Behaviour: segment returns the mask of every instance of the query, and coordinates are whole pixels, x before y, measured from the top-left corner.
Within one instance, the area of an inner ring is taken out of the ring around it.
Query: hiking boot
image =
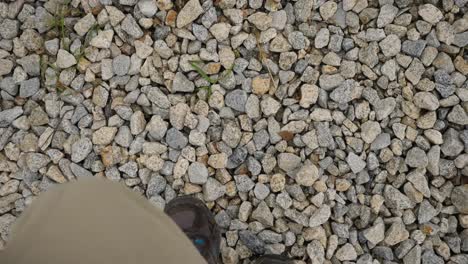
[[[254,264],[292,264],[292,260],[286,257],[279,255],[264,255],[255,261]]]
[[[209,264],[215,264],[219,263],[220,248],[221,234],[213,216],[210,211],[202,201],[189,196],[182,196],[171,200],[166,206],[164,211],[182,230],[187,235],[194,245]]]

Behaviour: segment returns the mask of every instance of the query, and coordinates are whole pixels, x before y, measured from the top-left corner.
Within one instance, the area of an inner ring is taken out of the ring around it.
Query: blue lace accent
[[[205,244],[205,240],[201,238],[195,238],[193,241],[195,245],[203,245]]]

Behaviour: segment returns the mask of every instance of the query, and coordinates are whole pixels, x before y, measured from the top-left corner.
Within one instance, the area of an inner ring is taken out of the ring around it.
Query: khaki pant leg
[[[0,253],[0,264],[111,264],[181,264],[190,263],[197,264],[206,263],[191,242],[169,217],[149,203],[144,197],[129,190],[117,183],[95,178],[86,178],[72,183],[68,183],[54,188],[41,195],[19,218],[15,225],[5,250]]]

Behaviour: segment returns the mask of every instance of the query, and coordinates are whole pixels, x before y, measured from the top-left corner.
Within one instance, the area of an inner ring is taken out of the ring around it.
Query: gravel
[[[112,70],[115,75],[119,76],[123,76],[127,74],[129,70],[130,66],[130,57],[128,56],[123,55],[119,55],[115,57],[112,62]]]
[[[13,38],[18,36],[20,23],[19,21],[6,18],[7,19],[4,19],[0,25],[0,35],[5,39],[13,39]]]
[[[179,72],[175,75],[172,86],[172,91],[175,92],[193,92],[195,87],[193,83],[182,73]]]
[[[241,112],[245,112],[245,106],[247,102],[248,96],[246,92],[242,90],[238,89],[228,93],[225,97],[225,103],[226,105],[234,110]]]
[[[328,205],[324,205],[320,208],[319,208],[315,211],[314,211],[309,220],[309,226],[312,227],[316,227],[321,225],[328,221],[331,215],[331,210],[329,206]]]
[[[418,147],[413,147],[415,148],[412,148],[408,151],[405,159],[405,163],[409,166],[411,167],[424,168],[428,165],[428,159],[425,152],[424,151]]]
[[[8,109],[1,112],[0,113],[0,127],[7,127],[17,118],[23,113],[23,109],[20,107],[13,107],[15,108]]]
[[[141,38],[143,35],[144,34],[142,30],[135,19],[131,14],[128,14],[123,20],[121,23],[121,29],[131,37],[135,39]]]
[[[419,7],[418,12],[422,19],[427,22],[434,25],[438,23],[443,17],[442,13],[437,7],[432,4],[424,4]]]
[[[91,39],[90,44],[90,45],[95,47],[98,48],[102,48],[107,49],[111,47],[112,41],[114,35],[114,31],[112,30],[103,30],[105,31],[100,31],[95,37]]]
[[[72,153],[71,158],[72,161],[77,163],[80,162],[86,158],[92,150],[93,145],[92,144],[91,140],[87,138],[84,138],[77,141],[72,145],[72,150],[71,148]]]
[[[48,1],[0,2],[0,250],[5,246],[10,227],[29,204],[50,186],[83,177],[103,177],[116,181],[145,196],[155,206],[161,208],[176,195],[194,195],[208,204],[223,230],[222,263],[249,263],[261,254],[283,254],[295,259],[297,263],[467,263],[468,246],[467,170],[468,158],[468,91],[466,46],[468,42],[467,0],[422,1],[376,1],[354,0],[330,1],[192,0],[188,1],[108,0],[64,3],[67,10],[63,33],[49,23],[57,17]]]
[[[455,187],[453,191],[452,190],[451,200],[453,204],[457,209],[460,213],[466,214],[468,211],[466,200],[468,197],[468,185],[466,184],[461,186]]]
[[[180,28],[184,27],[192,22],[203,13],[203,9],[200,4],[198,0],[189,0],[182,9],[177,16],[177,27]]]
[[[74,29],[76,33],[80,36],[84,36],[91,28],[96,22],[96,20],[93,14],[89,13],[82,18],[74,25]]]
[[[168,146],[175,149],[181,149],[185,147],[187,145],[188,141],[187,137],[181,132],[175,128],[171,128],[167,130],[165,139]]]
[[[194,183],[195,184],[203,184],[207,181],[209,174],[208,170],[204,164],[202,163],[194,162],[188,167],[188,171],[187,171],[190,182]]]
[[[360,157],[355,154],[351,152],[350,152],[346,160],[353,173],[358,173],[363,170],[366,166],[366,162],[361,159]]]
[[[295,177],[295,181],[300,185],[305,186],[312,186],[314,183],[319,177],[319,171],[317,167],[315,165],[311,164],[304,164],[297,173]]]
[[[299,167],[301,163],[301,158],[293,154],[289,153],[280,153],[278,156],[278,164],[279,168],[283,169],[284,171],[288,172],[295,169]]]
[[[57,55],[57,59],[56,64],[58,68],[64,69],[68,68],[76,64],[77,62],[74,56],[67,51],[62,49],[59,49]]]

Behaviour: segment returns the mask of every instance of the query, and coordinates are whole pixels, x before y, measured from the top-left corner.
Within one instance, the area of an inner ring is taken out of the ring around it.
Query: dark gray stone
[[[426,251],[425,251],[421,258],[422,262],[422,264],[444,264],[444,260],[433,252],[428,250]]]
[[[176,149],[181,149],[185,147],[187,145],[188,141],[187,137],[181,132],[175,128],[169,128],[171,129],[167,130],[165,140],[166,138],[166,143],[167,143],[169,147]]]
[[[441,147],[441,150],[443,154],[450,157],[454,157],[461,153],[464,149],[464,145],[460,139],[458,131],[452,128],[449,128],[443,135],[443,140],[444,142]]]
[[[265,250],[265,243],[249,230],[243,230],[239,232],[239,238],[243,244],[253,252],[256,254],[260,255],[264,254]]]
[[[23,109],[19,106],[13,108],[5,110],[0,112],[0,127],[7,127],[17,118],[22,115],[23,111]]]
[[[240,89],[236,89],[228,93],[225,98],[225,104],[229,107],[237,111],[241,112],[245,112],[245,107],[247,100],[248,97],[246,92]]]
[[[146,192],[147,197],[149,198],[153,196],[158,195],[164,191],[166,187],[167,183],[165,178],[162,176],[156,174],[156,175],[151,176],[150,180],[149,180]]]
[[[40,82],[39,78],[34,78],[26,80],[22,82],[21,83],[20,88],[19,92],[20,90],[19,96],[25,98],[30,97],[37,93],[40,87]]]
[[[227,163],[226,168],[231,169],[237,168],[239,166],[244,163],[245,159],[247,158],[248,152],[246,148],[244,147],[238,147],[240,148],[236,148],[233,152],[228,158],[228,162]]]
[[[451,199],[452,203],[453,203],[460,213],[467,214],[468,214],[468,183],[464,185],[455,187],[452,192]]]
[[[409,40],[407,40],[402,43],[402,51],[408,55],[415,57],[420,57],[423,51],[426,46],[426,41],[421,39],[415,41]]]

